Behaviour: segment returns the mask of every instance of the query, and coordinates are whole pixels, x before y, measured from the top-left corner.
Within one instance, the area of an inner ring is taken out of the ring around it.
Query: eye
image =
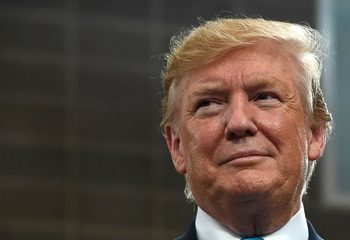
[[[261,101],[268,100],[277,99],[277,98],[274,94],[266,93],[261,93],[257,94],[254,98],[254,101]]]
[[[210,100],[201,100],[197,105],[197,109],[210,106],[213,102]]]
[[[195,110],[196,114],[198,114],[202,116],[206,116],[215,114],[221,111],[219,110],[222,109],[223,103],[222,101],[214,99],[215,100],[209,99],[204,99],[199,101],[198,102],[195,106]]]

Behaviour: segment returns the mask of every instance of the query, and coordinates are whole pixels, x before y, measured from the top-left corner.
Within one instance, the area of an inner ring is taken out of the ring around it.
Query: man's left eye
[[[261,93],[257,94],[254,98],[255,101],[264,100],[268,100],[277,98],[274,96],[274,95],[266,93]]]

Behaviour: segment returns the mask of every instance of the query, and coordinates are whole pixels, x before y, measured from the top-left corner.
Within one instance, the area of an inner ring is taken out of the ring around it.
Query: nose
[[[258,129],[256,125],[254,120],[255,114],[253,107],[249,105],[249,101],[242,96],[242,97],[237,98],[230,103],[226,113],[224,117],[225,125],[225,135],[226,139],[231,140],[235,140],[246,137],[250,136],[254,136],[257,132]]]

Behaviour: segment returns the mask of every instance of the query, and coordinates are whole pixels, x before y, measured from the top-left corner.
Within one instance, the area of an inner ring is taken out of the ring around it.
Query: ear
[[[320,127],[313,127],[311,130],[311,137],[309,143],[308,155],[308,159],[311,161],[319,159],[322,155],[324,151],[325,147],[325,141],[324,128]]]
[[[169,125],[168,124],[165,128],[165,134],[167,145],[171,155],[173,163],[177,172],[180,174],[184,175],[186,172],[185,162],[184,160],[182,144],[179,135],[177,131],[173,126]]]

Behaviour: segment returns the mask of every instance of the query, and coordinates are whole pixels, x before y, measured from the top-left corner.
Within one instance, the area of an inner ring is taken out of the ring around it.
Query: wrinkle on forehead
[[[271,74],[283,79],[285,74],[298,74],[298,69],[297,64],[292,54],[288,50],[286,46],[271,40],[262,40],[252,45],[233,49],[217,59],[211,62],[198,67],[188,72],[183,76],[179,85],[182,85],[182,90],[188,89],[188,86],[194,78],[204,84],[206,82],[234,78],[235,82],[242,81],[247,77],[247,71],[243,70],[250,68],[250,65],[254,65],[254,69],[259,68],[259,65],[263,65],[260,69],[250,73],[249,74],[260,76],[265,76],[269,78]],[[277,64],[279,65],[278,71],[273,73],[266,68],[266,62],[271,63],[271,67]],[[266,57],[266,61],[262,62],[257,62],[255,56],[260,54],[263,53]],[[224,68],[228,65],[232,65],[233,67]],[[282,61],[287,64],[278,64]],[[246,72],[244,76],[241,72]],[[225,71],[221,70],[225,69]]]

